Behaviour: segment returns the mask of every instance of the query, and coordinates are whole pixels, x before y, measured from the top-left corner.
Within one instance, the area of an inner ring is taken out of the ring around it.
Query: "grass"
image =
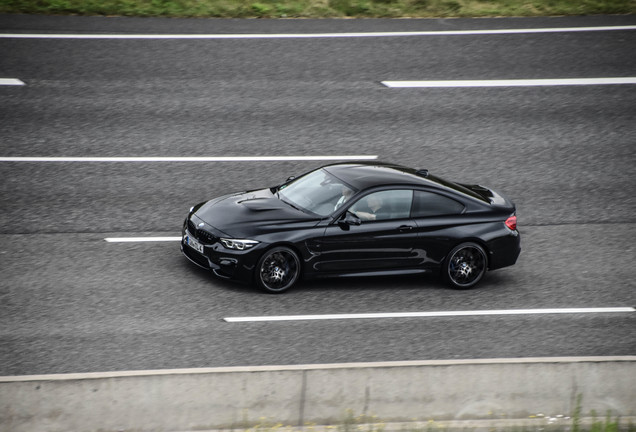
[[[636,0],[0,0],[0,13],[54,14],[73,15],[106,15],[154,17],[208,17],[231,18],[344,18],[349,17],[366,18],[389,17],[477,17],[500,16],[544,16],[567,15],[618,14],[636,14]]]
[[[531,422],[525,422],[520,419],[505,422],[506,426],[501,426],[494,417],[492,422],[482,420],[479,424],[468,422],[464,425],[452,425],[453,422],[429,420],[425,422],[413,420],[413,422],[393,424],[384,422],[374,415],[355,415],[352,410],[346,410],[340,422],[334,425],[323,425],[307,424],[302,428],[271,423],[266,418],[262,418],[259,423],[251,427],[245,426],[239,429],[232,429],[232,431],[240,430],[244,432],[471,432],[487,430],[489,432],[636,432],[636,425],[630,422],[621,421],[620,417],[613,417],[609,410],[603,419],[598,419],[597,412],[591,411],[588,417],[582,417],[582,395],[578,394],[575,407],[570,417],[561,415],[553,417],[543,415],[531,416]]]
[[[242,432],[314,432],[467,432],[474,432],[470,427],[460,426],[449,426],[449,422],[437,422],[431,419],[424,423],[415,420],[411,423],[402,423],[399,429],[395,429],[395,425],[388,424],[380,420],[377,416],[363,415],[356,416],[351,409],[345,411],[344,415],[340,423],[335,425],[319,426],[308,424],[301,428],[270,423],[264,418],[257,424],[251,427],[243,427]],[[582,403],[583,397],[579,393],[571,417],[558,416],[554,418],[541,414],[537,416],[532,416],[533,421],[520,426],[496,426],[496,420],[491,426],[487,426],[489,432],[636,432],[636,424],[621,422],[620,417],[612,417],[611,412],[607,412],[604,419],[599,420],[596,412],[592,410],[588,417],[582,417]],[[483,431],[485,426],[482,422],[477,428]]]
[[[496,426],[496,422],[487,427],[488,432],[636,432],[636,426],[630,423],[621,422],[619,418],[612,418],[609,413],[604,420],[599,420],[594,417],[591,422],[588,418],[573,418],[568,421],[552,423],[545,419],[541,422],[535,422],[531,425],[526,424],[521,426]],[[303,432],[472,432],[476,430],[468,426],[450,426],[445,422],[437,422],[430,420],[425,423],[414,423],[415,427],[402,424],[399,429],[395,429],[392,425],[381,422],[376,419],[372,424],[365,421],[359,422],[349,417],[339,424],[327,426],[306,425],[302,430]],[[249,428],[243,429],[243,432],[297,432],[301,431],[298,427],[285,426],[281,424],[269,425],[265,423]],[[475,426],[479,431],[486,428],[483,423]]]

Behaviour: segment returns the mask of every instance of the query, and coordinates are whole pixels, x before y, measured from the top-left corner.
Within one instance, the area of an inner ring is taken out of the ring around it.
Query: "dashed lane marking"
[[[610,78],[592,78],[570,79],[524,79],[502,80],[455,80],[433,81],[382,81],[381,83],[387,87],[392,88],[453,88],[476,87],[516,87],[539,86],[559,86],[592,85],[615,85],[636,84],[636,77],[615,77]]]
[[[284,161],[339,161],[362,160],[374,160],[379,157],[376,155],[321,155],[317,156],[253,156],[203,157],[0,157],[0,162],[261,162]]]
[[[22,81],[18,79],[12,78],[0,78],[0,85],[13,86],[22,86],[26,84]]]
[[[396,318],[452,317],[482,316],[523,315],[552,314],[587,314],[610,313],[630,313],[636,311],[633,307],[607,307],[603,308],[575,308],[553,309],[528,309],[494,310],[452,311],[416,312],[392,313],[371,313],[349,314],[305,315],[273,316],[233,317],[228,317],[222,319],[228,323],[246,322],[263,322],[286,321],[319,320],[369,319]]]
[[[103,239],[107,242],[114,243],[126,243],[147,242],[169,242],[180,241],[182,237],[112,237]]]

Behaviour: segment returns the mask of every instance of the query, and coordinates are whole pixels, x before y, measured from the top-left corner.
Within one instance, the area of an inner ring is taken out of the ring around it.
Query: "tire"
[[[466,242],[455,247],[449,254],[444,263],[443,270],[443,276],[445,280],[452,288],[459,289],[468,289],[473,287],[483,278],[488,266],[487,256],[483,247],[476,243],[470,242]]]
[[[269,250],[261,257],[255,270],[255,282],[258,287],[269,293],[281,293],[291,288],[299,279],[301,267],[299,258],[294,251],[286,247],[276,247]]]

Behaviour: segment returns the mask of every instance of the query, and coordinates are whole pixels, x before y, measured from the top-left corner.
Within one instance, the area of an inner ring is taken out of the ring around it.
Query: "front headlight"
[[[220,241],[223,246],[228,249],[239,250],[243,250],[248,249],[254,246],[259,243],[258,241],[242,239],[234,239],[220,238]]]

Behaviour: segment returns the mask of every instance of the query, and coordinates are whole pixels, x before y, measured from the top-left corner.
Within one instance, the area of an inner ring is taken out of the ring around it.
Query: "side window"
[[[411,206],[413,199],[413,190],[388,190],[372,193],[362,198],[350,207],[349,211],[355,214],[363,221],[386,220],[394,219],[409,218]]]
[[[414,217],[423,217],[449,215],[462,213],[464,209],[464,205],[457,201],[435,193],[420,191],[415,191],[414,205],[412,215]]]

